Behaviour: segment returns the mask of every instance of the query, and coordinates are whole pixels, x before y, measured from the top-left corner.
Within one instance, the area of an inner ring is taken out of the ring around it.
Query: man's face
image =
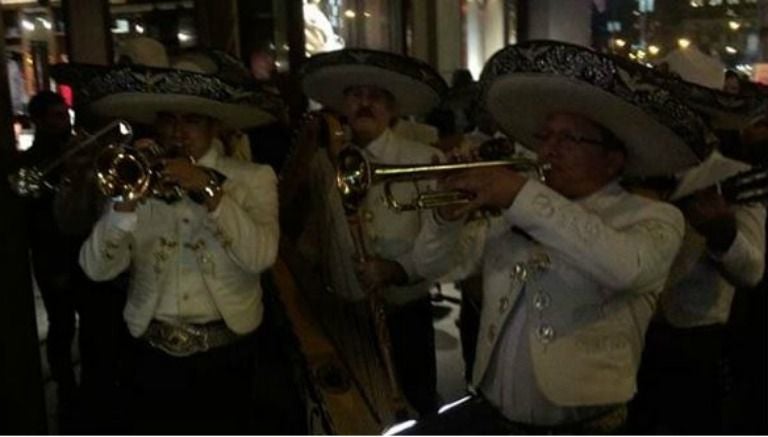
[[[63,104],[55,104],[49,108],[41,118],[33,120],[36,130],[41,134],[49,137],[66,139],[71,134],[71,126],[68,108]]]
[[[254,78],[258,80],[269,80],[273,75],[275,68],[275,60],[274,56],[267,52],[261,51],[253,53],[250,58],[250,69]]]
[[[723,91],[727,93],[734,94],[739,94],[741,86],[738,78],[730,76],[725,79],[723,87]]]
[[[156,118],[155,126],[160,144],[168,150],[178,147],[183,155],[191,156],[198,160],[208,151],[217,132],[216,122],[209,117],[196,114],[160,112]]]
[[[368,142],[376,138],[386,130],[396,113],[394,99],[392,95],[381,88],[369,86],[358,86],[349,88],[344,93],[344,111],[354,136],[358,139]]]
[[[610,150],[604,147],[602,133],[598,126],[587,118],[568,113],[555,113],[548,118],[543,128],[536,136],[538,142],[538,152],[540,160],[551,165],[551,169],[546,174],[546,184],[553,189],[566,197],[574,199],[590,195],[601,188],[620,173],[623,167],[625,158],[623,152],[618,150]]]

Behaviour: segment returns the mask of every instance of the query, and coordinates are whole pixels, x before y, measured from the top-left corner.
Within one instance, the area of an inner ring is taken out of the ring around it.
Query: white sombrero
[[[481,94],[485,107],[498,123],[502,131],[533,149],[536,143],[534,135],[544,124],[548,116],[556,112],[568,112],[583,115],[607,128],[624,143],[628,154],[624,174],[633,177],[646,177],[673,174],[698,163],[712,150],[712,144],[705,124],[695,112],[660,87],[638,80],[630,69],[618,65],[611,58],[582,47],[553,41],[531,41],[503,49],[495,54],[486,65],[481,76]]]
[[[653,68],[638,65],[634,67],[637,75],[643,76],[643,80],[664,88],[676,97],[703,115],[713,129],[728,130],[740,130],[751,124],[757,119],[768,113],[768,96],[758,92],[751,94],[735,94],[727,93],[718,88],[707,86],[688,79],[684,74],[681,78],[669,73],[662,73]],[[623,66],[635,63],[623,58],[618,58],[614,61]],[[723,76],[721,71],[717,85],[721,85]]]
[[[395,98],[401,114],[413,115],[426,113],[440,102],[442,94],[447,90],[447,85],[440,75],[429,65],[416,59],[391,53],[364,49],[345,49],[312,56],[302,68],[303,86],[304,92],[311,98],[332,109],[341,110],[343,106],[343,94],[346,89],[353,86],[375,86],[389,91]]]
[[[222,67],[216,70],[216,74],[209,74],[210,66],[195,64],[188,58],[170,68],[151,67],[135,64],[110,67],[84,64],[60,64],[52,67],[51,74],[57,82],[71,85],[75,93],[75,106],[88,108],[93,114],[107,118],[123,118],[132,122],[151,124],[159,112],[185,112],[206,115],[221,121],[226,127],[240,129],[258,126],[275,121],[283,109],[282,99],[275,93],[254,83],[248,83],[240,73],[232,74],[223,55],[214,53],[210,59]]]

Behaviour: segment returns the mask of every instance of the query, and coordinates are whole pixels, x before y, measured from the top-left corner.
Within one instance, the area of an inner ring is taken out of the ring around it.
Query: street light
[[[741,23],[740,23],[737,21],[730,20],[728,24],[730,29],[734,31],[736,31],[741,27]]]
[[[678,46],[683,49],[685,49],[689,47],[691,43],[691,41],[687,38],[679,38],[678,41]]]
[[[622,48],[626,46],[626,41],[620,38],[616,38],[614,42],[617,47]]]
[[[649,54],[654,56],[658,54],[660,52],[660,48],[658,46],[654,45],[650,45],[648,48],[648,50]]]
[[[727,53],[732,55],[738,53],[738,50],[735,48],[731,46],[727,46],[726,45],[725,50]]]

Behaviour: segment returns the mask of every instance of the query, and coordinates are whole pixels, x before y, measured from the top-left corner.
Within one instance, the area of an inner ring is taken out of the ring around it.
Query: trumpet
[[[167,202],[171,202],[181,199],[184,194],[184,190],[176,184],[167,184],[162,181],[160,172],[162,167],[159,163],[160,159],[171,157],[168,153],[155,144],[139,149],[133,147],[115,144],[110,144],[96,156],[96,180],[99,190],[106,196],[117,201],[136,201],[149,195]],[[192,161],[192,157],[186,157]]]
[[[350,146],[339,152],[336,182],[345,208],[349,211],[355,211],[366,195],[371,186],[378,183],[384,183],[384,193],[388,207],[399,212],[428,209],[468,203],[474,197],[469,193],[458,191],[438,191],[419,194],[408,202],[402,202],[394,196],[391,185],[396,182],[436,179],[451,174],[477,168],[504,167],[523,172],[535,172],[540,181],[544,181],[549,165],[530,158],[515,156],[506,159],[444,164],[395,165],[371,163],[357,147]]]
[[[56,188],[48,179],[53,172],[82,150],[101,139],[117,132],[118,138],[99,151],[95,158],[96,180],[97,186],[101,193],[115,201],[134,201],[149,195],[168,201],[179,200],[184,193],[182,189],[175,185],[167,185],[162,183],[159,172],[158,163],[160,159],[170,156],[157,145],[139,149],[130,146],[133,138],[133,130],[130,124],[123,120],[116,120],[70,148],[54,160],[41,168],[34,167],[22,167],[8,178],[14,192],[20,196],[37,198],[46,190],[55,190]]]

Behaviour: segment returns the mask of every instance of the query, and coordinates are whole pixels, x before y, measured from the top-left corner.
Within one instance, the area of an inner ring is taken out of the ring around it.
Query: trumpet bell
[[[372,182],[372,174],[370,164],[359,149],[355,147],[347,147],[340,151],[337,160],[336,184],[341,196],[344,207],[349,212],[354,211],[365,197]]]
[[[135,149],[113,145],[107,146],[96,158],[97,180],[98,187],[103,194],[117,201],[133,201],[144,197],[150,187],[153,176],[149,160],[144,154]]]

